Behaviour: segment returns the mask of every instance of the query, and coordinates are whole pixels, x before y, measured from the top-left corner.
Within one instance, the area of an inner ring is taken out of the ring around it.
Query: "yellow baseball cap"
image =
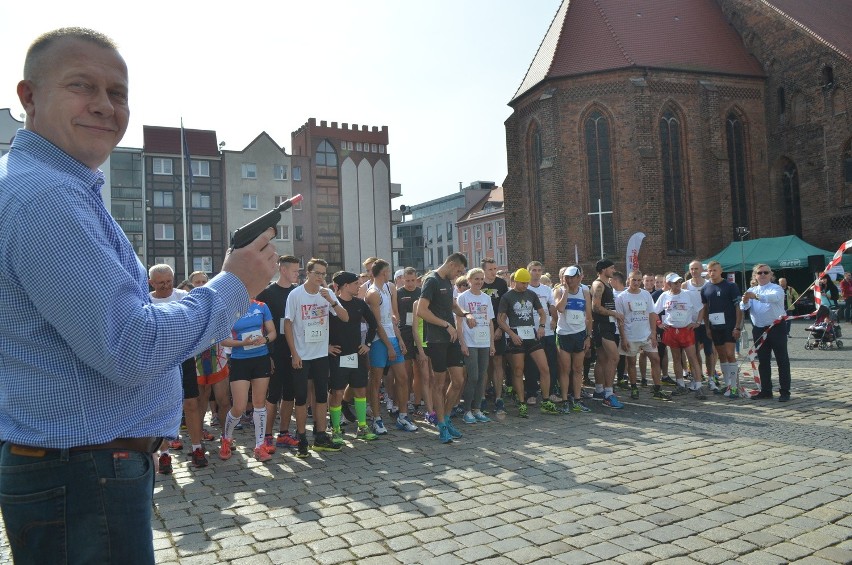
[[[515,282],[525,283],[529,283],[531,280],[531,275],[529,271],[525,268],[520,268],[516,270],[513,276]]]

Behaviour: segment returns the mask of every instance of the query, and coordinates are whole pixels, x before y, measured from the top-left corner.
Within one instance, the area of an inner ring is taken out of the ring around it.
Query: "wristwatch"
[[[268,335],[264,335],[266,345],[267,344],[270,342],[270,339]]]

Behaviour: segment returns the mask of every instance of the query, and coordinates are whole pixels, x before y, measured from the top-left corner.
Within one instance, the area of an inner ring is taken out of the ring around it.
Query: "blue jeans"
[[[107,450],[71,452],[67,450],[49,450],[42,454],[17,448],[5,441],[0,448],[0,505],[15,564],[86,563],[154,564],[151,523],[154,471],[152,455],[133,451]]]

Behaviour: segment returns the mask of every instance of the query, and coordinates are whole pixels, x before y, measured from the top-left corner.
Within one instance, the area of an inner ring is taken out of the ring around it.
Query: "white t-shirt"
[[[287,299],[286,312],[285,317],[292,322],[293,338],[295,349],[299,356],[304,360],[311,360],[328,356],[329,334],[329,314],[336,315],[330,304],[319,292],[311,294],[305,289],[304,285],[300,285],[290,292]]]
[[[663,323],[676,328],[684,328],[695,321],[703,306],[699,293],[692,291],[682,291],[676,295],[671,293],[671,291],[665,291],[658,298],[654,306],[655,312],[663,313],[662,319]]]
[[[540,284],[536,287],[529,283],[528,288],[537,295],[546,314],[546,318],[545,322],[539,322],[539,316],[537,311],[533,311],[534,325],[536,327],[542,323],[545,325],[545,336],[555,335],[551,328],[551,319],[549,307],[554,304],[552,288],[544,284]]]
[[[650,294],[645,289],[640,289],[638,293],[634,294],[629,291],[622,292],[616,299],[616,311],[624,315],[625,338],[630,342],[644,342],[649,339],[651,332],[649,318],[649,314],[654,311],[654,302]]]
[[[704,279],[704,282],[700,286],[694,285],[692,278],[684,283],[683,290],[697,293],[700,299],[701,295],[701,291],[707,283],[707,279]],[[697,312],[696,317],[693,321],[695,323],[699,323],[703,324],[703,320],[697,320]]]
[[[188,295],[188,292],[180,289],[173,289],[172,293],[169,297],[163,298],[159,298],[155,297],[153,292],[150,293],[152,303],[157,304],[162,303],[166,303],[178,301]]]
[[[464,342],[468,347],[483,348],[490,348],[492,342],[491,335],[491,321],[495,316],[490,296],[481,292],[475,296],[470,289],[459,294],[457,302],[461,309],[471,313],[477,324],[474,328],[470,328],[466,322],[462,323]]]
[[[558,312],[557,323],[557,332],[561,335],[573,335],[578,333],[587,329],[586,322],[586,310],[587,306],[586,291],[582,286],[578,287],[577,292],[573,294],[570,293],[567,286],[563,286],[560,292],[567,293],[568,297],[564,309]]]

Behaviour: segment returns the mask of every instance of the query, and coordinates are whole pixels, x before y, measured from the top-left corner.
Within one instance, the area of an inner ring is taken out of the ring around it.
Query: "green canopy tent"
[[[751,270],[755,264],[764,263],[770,266],[773,270],[792,269],[808,269],[808,256],[817,255],[824,255],[823,267],[831,260],[836,250],[828,251],[811,245],[794,235],[780,237],[766,238],[733,242],[714,256],[701,260],[705,264],[712,260],[718,261],[722,266],[723,272],[741,272],[743,268],[743,261],[747,272]],[[842,263],[847,270],[852,270],[852,256],[848,252],[843,258]],[[843,242],[839,240],[838,245]]]

